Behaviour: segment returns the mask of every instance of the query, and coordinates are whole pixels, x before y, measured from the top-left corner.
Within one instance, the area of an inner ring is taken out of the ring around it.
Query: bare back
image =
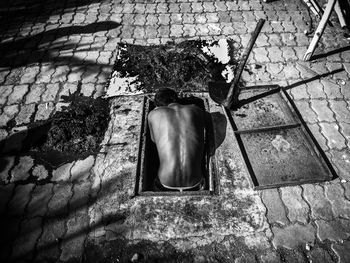
[[[185,187],[192,186],[199,182],[202,178],[202,161],[204,150],[204,126],[205,128],[204,112],[198,107],[194,105],[184,105],[173,103],[163,107],[159,107],[150,112],[148,118],[148,122],[150,127],[152,139],[156,144],[160,161],[160,166],[158,172],[158,176],[161,183],[167,186],[174,187]]]

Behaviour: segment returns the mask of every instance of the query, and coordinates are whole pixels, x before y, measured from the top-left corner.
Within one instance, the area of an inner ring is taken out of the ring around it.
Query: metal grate
[[[241,92],[241,100],[244,104],[236,111],[231,111],[225,110],[226,114],[232,125],[237,140],[251,176],[252,181],[255,189],[261,189],[326,181],[336,177],[336,173],[325,154],[303,120],[297,108],[285,90],[279,88],[275,89],[257,88],[252,87]]]

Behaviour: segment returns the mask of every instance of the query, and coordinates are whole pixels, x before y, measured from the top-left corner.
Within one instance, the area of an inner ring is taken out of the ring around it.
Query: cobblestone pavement
[[[245,167],[229,126],[225,141],[218,150],[219,183],[222,190],[217,197],[131,197],[133,193],[142,102],[142,97],[119,97],[113,103],[119,105],[112,113],[112,120],[105,139],[104,153],[63,165],[51,171],[28,156],[8,156],[1,159],[0,184],[1,236],[0,262],[122,262],[138,253],[148,256],[157,255],[159,261],[170,262],[171,257],[195,262],[350,262],[350,53],[349,44],[341,32],[337,20],[333,17],[335,28],[327,27],[317,52],[324,55],[309,63],[301,60],[311,39],[304,34],[310,23],[310,17],[302,1],[281,0],[268,3],[256,0],[209,1],[185,0],[59,0],[13,0],[0,2],[1,37],[0,82],[0,138],[5,139],[16,129],[21,129],[30,123],[50,118],[62,105],[62,96],[74,91],[82,83],[82,94],[96,98],[103,94],[114,64],[116,43],[123,42],[145,45],[165,43],[170,40],[231,38],[245,46],[259,18],[267,19],[242,78],[249,84],[275,83],[284,86],[306,80],[289,91],[305,120],[340,176],[329,182],[257,191],[252,190]],[[220,111],[215,105],[211,105],[211,111]],[[343,72],[331,73],[343,66]]]

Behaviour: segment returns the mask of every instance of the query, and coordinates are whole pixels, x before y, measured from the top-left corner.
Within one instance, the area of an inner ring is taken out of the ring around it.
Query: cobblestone
[[[54,110],[55,108],[53,103],[51,102],[47,102],[49,103],[40,104],[38,105],[37,110],[35,117],[35,120],[38,121],[43,120],[47,120],[51,114]]]
[[[278,227],[272,227],[272,232],[274,233],[273,244],[276,249],[279,245],[285,247],[289,249],[294,249],[299,246],[305,246],[305,244],[314,244],[315,240],[315,230],[311,224],[303,225],[298,224],[294,224],[288,226],[283,229],[282,229]],[[294,238],[292,239],[289,237],[293,236]]]
[[[317,185],[316,185],[307,184],[302,186],[305,199],[309,204],[311,208],[311,217],[314,219],[320,219],[329,220],[333,219],[332,209],[331,204],[327,198],[325,196],[323,188],[321,186]]]
[[[80,259],[83,253],[83,248],[86,236],[86,233],[89,221],[86,210],[85,212],[76,213],[67,220],[67,231],[62,243],[62,252],[60,258],[63,262],[73,258]]]
[[[19,162],[14,168],[11,172],[11,177],[10,181],[13,182],[24,180],[25,180],[30,176],[28,172],[33,167],[34,161],[30,156],[23,156],[25,157],[20,157]]]
[[[0,186],[0,214],[2,215],[6,212],[6,208],[7,204],[12,196],[14,187],[14,184],[10,184],[6,185]]]
[[[35,111],[35,104],[28,104],[26,105],[22,105],[20,111],[16,117],[15,119],[16,123],[16,125],[28,124],[31,120],[31,116],[32,117]]]
[[[316,112],[318,116],[318,120],[322,122],[323,121],[333,122],[335,121],[333,113],[328,107],[328,102],[325,100],[312,100],[311,103],[311,105],[314,111]]]
[[[52,194],[52,192],[53,184],[45,184],[43,185],[36,185],[31,195],[32,196],[27,208],[27,213],[30,218],[38,216],[44,216],[47,212],[48,203],[51,198]]]
[[[59,258],[60,256],[59,241],[63,238],[65,230],[65,222],[59,218],[49,219],[44,223],[42,235],[40,237],[37,245],[38,255],[36,256],[36,260],[50,260]]]
[[[295,104],[297,105],[298,109],[301,113],[304,120],[309,123],[313,123],[317,122],[317,116],[315,112],[311,109],[308,101],[296,101]]]
[[[339,256],[340,262],[347,262],[350,257],[350,241],[346,241],[341,244],[332,244],[332,247],[338,256]]]
[[[48,204],[48,213],[46,213],[50,216],[57,216],[66,214],[68,211],[68,203],[72,195],[73,195],[72,190],[72,185],[70,184],[55,184],[53,187],[53,194]]]
[[[349,220],[341,219],[337,219],[333,221],[316,220],[315,223],[317,226],[317,234],[318,238],[322,241],[324,241],[327,239],[337,242],[347,239],[350,235],[350,222]]]
[[[326,95],[324,91],[323,92],[323,87],[321,83],[317,80],[315,81],[313,81],[306,84],[307,86],[307,91],[310,95],[310,98],[313,99],[325,99],[326,97]]]
[[[339,127],[338,124],[334,123],[320,123],[321,129],[322,132],[327,139],[327,144],[330,149],[342,149],[346,147],[345,143],[345,139],[339,131]]]
[[[270,224],[275,223],[282,224],[280,225],[285,225],[289,222],[286,216],[286,212],[284,208],[283,204],[279,195],[278,190],[274,189],[270,189],[268,190],[263,190],[262,193],[262,198],[263,202],[267,208],[267,217],[269,221]]]
[[[12,104],[17,104],[21,102],[24,96],[28,91],[28,85],[16,85],[18,86],[14,86],[13,91],[9,97],[8,98],[7,104],[11,105]]]
[[[309,208],[305,201],[303,200],[301,196],[302,190],[300,187],[284,187],[286,188],[281,188],[281,194],[282,200],[285,205],[287,209],[287,216],[291,222],[298,222],[306,224],[309,220],[308,216],[309,212]]]
[[[333,184],[329,184],[325,186],[326,194],[326,195],[332,204],[332,208],[333,212],[336,217],[341,217],[345,218],[350,219],[350,201],[346,199],[345,200],[344,190],[340,184],[335,183]]]
[[[28,219],[24,220],[21,224],[21,232],[18,236],[18,238],[14,241],[13,248],[13,252],[11,258],[14,259],[28,259],[32,258],[35,246],[38,239],[41,233],[41,230],[42,218],[38,217],[30,219]]]
[[[16,186],[15,191],[14,197],[11,200],[8,206],[8,214],[12,216],[18,215],[20,216],[24,214],[24,210],[26,206],[30,199],[30,195],[34,187],[34,184],[27,184],[23,185],[20,185]]]

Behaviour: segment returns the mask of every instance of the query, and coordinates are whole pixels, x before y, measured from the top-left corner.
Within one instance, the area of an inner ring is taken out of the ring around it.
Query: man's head
[[[178,97],[176,92],[174,90],[167,88],[162,88],[158,90],[155,95],[155,104],[157,107],[162,106],[167,106],[171,103],[174,103],[178,101]]]

